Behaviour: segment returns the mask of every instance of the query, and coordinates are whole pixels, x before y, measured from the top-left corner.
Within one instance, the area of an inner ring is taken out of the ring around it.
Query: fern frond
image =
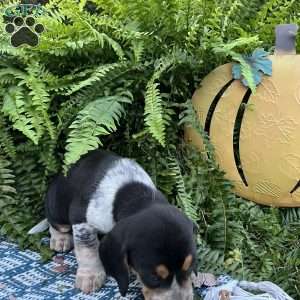
[[[182,174],[179,164],[175,158],[176,157],[171,157],[169,160],[168,166],[171,171],[172,169],[173,176],[175,177],[176,183],[177,194],[176,198],[177,200],[177,204],[185,213],[189,218],[195,222],[195,224],[197,223],[199,216],[198,218],[197,206],[193,201],[190,193],[187,192],[183,175]]]
[[[170,120],[168,112],[172,112],[163,100],[159,88],[159,84],[155,81],[159,80],[163,73],[165,73],[176,61],[180,55],[179,52],[172,51],[170,55],[163,56],[155,62],[155,71],[152,77],[148,82],[146,87],[145,98],[144,120],[147,127],[151,135],[163,146],[165,146],[166,132],[165,134],[166,127],[169,123]]]
[[[13,124],[13,127],[21,132],[36,144],[38,144],[38,140],[39,134],[35,130],[36,124],[33,116],[29,115],[28,110],[28,101],[24,94],[24,90],[20,87],[11,87],[7,92],[4,97],[3,106],[2,111],[4,115],[9,117]]]
[[[16,192],[16,191],[14,187],[15,180],[14,179],[15,177],[12,170],[10,169],[10,165],[11,165],[9,161],[0,156],[0,207],[4,207],[6,201],[9,201]]]
[[[233,49],[245,46],[245,45],[250,46],[248,45],[253,45],[257,46],[260,42],[258,36],[255,36],[251,37],[242,37],[225,44],[221,43],[219,44],[215,44],[213,49],[215,53],[221,53],[227,55],[231,55],[231,51],[233,51]]]
[[[58,155],[57,154],[58,151],[57,146],[57,139],[52,140],[47,137],[49,136],[44,136],[41,140],[39,144],[40,145],[39,149],[40,155],[39,164],[40,162],[43,166],[45,170],[45,176],[50,176],[54,174],[57,174],[60,170],[60,164],[61,162]]]
[[[281,209],[281,213],[283,218],[283,222],[286,224],[289,224],[299,222],[300,218],[300,208],[284,208],[286,209]]]
[[[0,113],[0,153],[3,153],[5,156],[10,158],[11,159],[15,159],[16,155],[16,147],[15,147],[13,138],[10,132],[9,131],[10,128],[6,123],[3,116]]]
[[[222,274],[224,271],[224,253],[221,251],[214,249],[213,249],[204,241],[199,239],[198,243],[197,252],[199,260],[200,261],[202,262],[200,268],[201,271],[216,274]]]
[[[192,100],[187,100],[182,106],[184,109],[182,113],[180,114],[179,119],[180,117],[179,125],[183,125],[186,126],[191,127],[196,130],[196,131],[202,138],[204,143],[206,154],[208,154],[211,164],[212,162],[216,168],[214,150],[214,148],[208,136],[200,122],[197,116],[197,114],[192,104]]]
[[[15,120],[14,125],[18,130],[23,131],[23,133],[28,136],[30,130],[34,129],[36,133],[35,137],[31,136],[34,143],[38,143],[38,141],[44,132],[44,127],[48,130],[50,137],[53,139],[55,135],[55,130],[53,125],[49,118],[48,111],[50,103],[50,97],[47,90],[47,87],[42,78],[43,71],[37,62],[33,62],[26,70],[27,72],[11,67],[11,66],[0,69],[0,78],[4,78],[8,75],[14,78],[13,83],[19,87],[14,89],[14,85],[9,89],[8,94],[12,92],[12,95],[15,95],[15,106],[6,106],[14,102],[9,101],[9,95],[3,95],[6,100],[4,109],[7,115],[15,115],[14,120]],[[29,123],[33,126],[31,129],[27,126]],[[28,124],[22,127],[21,123]],[[19,114],[21,116],[18,122],[17,122]],[[28,130],[26,134],[25,133],[27,127]],[[11,107],[12,111],[8,111]],[[15,92],[11,91],[15,90]]]
[[[163,117],[163,112],[162,99],[158,88],[159,84],[154,82],[154,77],[148,83],[146,88],[145,103],[145,109],[144,113],[145,119],[145,123],[147,126],[149,131],[154,138],[163,146],[165,146],[165,121]]]
[[[85,30],[86,34],[87,34],[91,33],[95,40],[99,44],[101,48],[104,48],[106,43],[113,49],[120,59],[124,57],[124,53],[119,43],[115,41],[115,40],[105,33],[104,32],[100,32],[90,23],[85,19],[81,19],[81,20],[86,27]]]
[[[81,90],[85,87],[93,85],[95,83],[105,77],[108,73],[117,68],[121,66],[117,62],[116,64],[112,64],[102,65],[98,67],[95,68],[91,73],[88,78],[80,82],[76,83],[75,83],[68,88],[68,93],[67,91],[66,95],[70,95],[77,91]]]
[[[11,167],[11,163],[7,160],[4,157],[0,156],[0,208],[1,212],[0,217],[0,235],[4,235],[8,233],[7,230],[11,226],[10,222],[11,218],[11,211],[7,211],[7,207],[13,203],[15,203],[16,190],[15,189],[15,176]]]
[[[41,71],[40,67],[37,63],[33,63],[27,70],[28,72],[28,76],[24,78],[24,80],[19,83],[19,85],[26,84],[30,91],[29,91],[28,95],[31,96],[32,106],[35,111],[40,114],[43,121],[44,126],[48,131],[50,138],[54,139],[56,134],[54,126],[51,121],[49,115],[48,111],[50,106],[51,100],[49,93],[48,93],[46,84],[41,80]]]
[[[144,42],[141,40],[135,40],[133,41],[132,42],[132,51],[133,49],[135,63],[140,63],[142,59],[143,54],[145,49],[144,46],[145,48]]]
[[[78,160],[81,156],[94,149],[95,149],[102,144],[99,136],[107,135],[117,130],[117,125],[124,112],[123,106],[122,104],[131,102],[129,98],[116,95],[114,96],[102,97],[90,103],[82,110],[78,114],[74,122],[70,126],[71,131],[70,132],[67,141],[66,152],[64,161],[65,165],[65,169]]]

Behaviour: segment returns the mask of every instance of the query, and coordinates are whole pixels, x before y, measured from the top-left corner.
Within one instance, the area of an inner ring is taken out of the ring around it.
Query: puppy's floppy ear
[[[124,237],[118,227],[117,225],[115,228],[100,241],[100,257],[103,264],[105,270],[107,274],[115,278],[118,284],[120,292],[123,297],[125,296],[128,289],[129,283],[129,270],[127,262],[127,250],[126,241],[124,241]]]

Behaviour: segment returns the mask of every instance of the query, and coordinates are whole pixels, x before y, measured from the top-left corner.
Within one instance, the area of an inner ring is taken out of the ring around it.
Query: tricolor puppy
[[[195,264],[195,244],[193,236],[193,223],[175,207],[170,205],[162,193],[156,188],[148,174],[134,161],[126,158],[122,158],[112,153],[97,150],[91,152],[76,163],[70,170],[67,176],[59,175],[50,185],[46,198],[46,216],[50,225],[51,243],[51,248],[57,251],[67,251],[74,245],[78,266],[76,277],[76,287],[87,293],[94,291],[102,285],[107,274],[116,279],[122,296],[126,294],[129,283],[129,270],[135,272],[143,285],[143,292],[145,299],[150,300],[188,300],[193,299],[193,291],[190,277]],[[99,241],[98,237],[99,233],[106,235]]]

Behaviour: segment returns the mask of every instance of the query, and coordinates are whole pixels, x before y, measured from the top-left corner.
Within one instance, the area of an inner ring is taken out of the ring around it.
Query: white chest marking
[[[122,186],[133,181],[143,183],[155,189],[155,187],[150,177],[137,163],[129,159],[124,158],[117,161],[114,164],[107,172],[104,177],[100,182],[91,198],[87,211],[86,220],[87,218],[87,223],[93,226],[102,233],[107,233],[114,227],[113,210],[113,204],[117,193]]]

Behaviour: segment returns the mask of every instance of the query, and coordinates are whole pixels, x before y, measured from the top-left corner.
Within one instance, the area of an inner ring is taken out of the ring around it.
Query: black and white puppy
[[[121,295],[125,296],[129,283],[129,271],[134,270],[143,285],[143,292],[145,299],[154,300],[158,299],[187,300],[193,299],[193,291],[190,277],[195,264],[195,244],[193,236],[193,223],[182,213],[168,202],[162,193],[156,188],[148,174],[134,161],[105,151],[95,150],[82,158],[71,168],[67,176],[59,175],[50,185],[46,198],[46,216],[50,226],[51,239],[50,244],[51,248],[57,251],[67,251],[74,245],[78,266],[76,277],[76,287],[87,293],[94,291],[102,285],[107,274],[113,277],[117,280]],[[99,242],[98,234],[106,234]]]

